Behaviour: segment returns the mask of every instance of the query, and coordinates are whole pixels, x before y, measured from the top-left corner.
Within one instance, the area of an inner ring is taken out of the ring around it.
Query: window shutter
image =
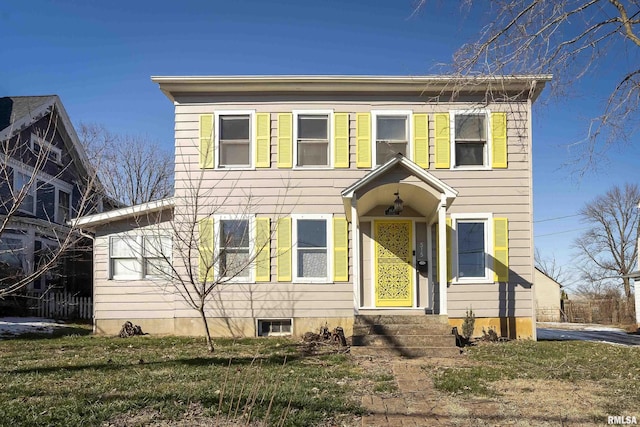
[[[452,267],[453,263],[452,254],[452,238],[453,234],[452,225],[452,219],[447,217],[446,222],[446,233],[447,245],[446,243],[447,251],[447,281],[450,282],[452,281]]]
[[[255,262],[256,268],[256,274],[255,278],[256,282],[268,282],[271,280],[270,273],[270,218],[260,218],[256,218],[256,258]]]
[[[450,168],[450,148],[451,144],[450,137],[450,122],[448,113],[438,113],[434,115],[435,127],[435,167],[439,169],[446,169]]]
[[[213,132],[213,114],[204,114],[200,116],[199,134],[200,150],[200,169],[210,169],[214,167]]]
[[[507,138],[506,117],[506,113],[498,113],[491,113],[491,125],[492,147],[492,168],[507,168]]]
[[[349,168],[349,113],[334,113],[334,150],[335,154],[334,161],[334,167],[339,168]]]
[[[428,147],[429,143],[428,136],[428,114],[413,114],[413,144],[414,154],[413,161],[422,168],[428,169],[429,165],[429,156]]]
[[[291,224],[291,218],[282,218],[278,220],[277,227],[277,280],[280,282],[290,282],[292,279],[292,259]]]
[[[278,149],[277,158],[278,168],[292,168],[293,162],[293,142],[292,138],[293,132],[293,117],[292,113],[280,113],[278,116],[278,122],[277,145]]]
[[[212,281],[214,278],[214,268],[213,264],[214,260],[214,220],[211,218],[204,218],[199,221],[199,244],[198,248],[199,256],[199,277],[201,282]]]
[[[333,222],[333,240],[334,250],[333,254],[334,274],[334,282],[348,282],[348,223],[346,218],[334,217]]]
[[[270,161],[270,150],[271,140],[270,136],[271,124],[270,113],[256,113],[256,162],[255,164],[257,168],[268,168],[271,166]]]
[[[371,113],[356,113],[356,147],[357,155],[356,166],[359,168],[371,168],[372,159],[371,134]]]
[[[501,282],[507,282],[509,279],[508,252],[508,218],[494,218],[494,246],[493,250],[494,264],[494,281]]]

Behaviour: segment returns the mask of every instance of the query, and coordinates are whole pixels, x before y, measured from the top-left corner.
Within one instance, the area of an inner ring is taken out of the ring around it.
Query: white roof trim
[[[171,209],[175,206],[174,198],[166,198],[160,200],[113,210],[97,214],[89,215],[85,216],[69,221],[71,225],[83,228],[92,228],[104,224],[123,219],[142,215],[164,210]]]
[[[447,199],[453,199],[459,195],[457,191],[442,181],[423,169],[413,162],[401,154],[397,154],[396,156],[388,161],[348,187],[341,192],[342,197],[348,199],[353,197],[355,192],[359,189],[385,174],[394,167],[399,164],[406,168],[414,175],[441,193],[445,195]]]
[[[9,126],[0,132],[0,140],[9,139],[29,125],[33,123],[48,113],[48,111],[55,103],[55,101],[51,101],[44,103],[33,111],[14,122]]]

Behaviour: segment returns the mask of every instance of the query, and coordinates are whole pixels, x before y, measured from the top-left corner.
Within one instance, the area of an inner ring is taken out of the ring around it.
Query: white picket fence
[[[93,309],[91,297],[81,297],[63,292],[50,292],[43,294],[31,293],[27,295],[28,306],[31,315],[41,317],[59,319],[92,319]]]

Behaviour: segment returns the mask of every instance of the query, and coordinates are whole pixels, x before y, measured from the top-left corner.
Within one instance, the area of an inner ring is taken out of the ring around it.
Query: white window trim
[[[56,164],[61,165],[62,163],[62,151],[60,148],[56,147],[50,142],[39,136],[33,133],[32,132],[30,140],[30,147],[33,153],[35,153],[35,143],[36,143],[45,149],[55,154],[55,159],[48,158],[56,163]]]
[[[492,250],[494,246],[493,237],[493,213],[479,213],[475,214],[451,214],[452,224],[452,231],[453,235],[451,240],[452,244],[451,257],[452,255],[452,284],[490,284],[495,283],[493,279],[494,275],[493,267]],[[473,221],[485,223],[485,276],[481,277],[459,278],[458,251],[458,244],[457,227],[458,221],[464,222]]]
[[[293,245],[292,252],[292,283],[333,283],[333,214],[291,214],[292,222],[292,241]],[[297,243],[298,239],[297,232],[297,224],[298,220],[320,220],[318,219],[326,220],[327,248],[327,276],[325,277],[312,278],[298,277],[298,250]]]
[[[69,216],[68,220],[72,219],[73,211],[73,201],[72,203],[73,196],[73,192],[59,187],[54,184],[55,190],[54,204],[55,208],[55,222],[59,224],[63,224],[66,222],[64,218],[59,218],[60,205],[59,196],[59,192],[62,191],[69,194]]]
[[[292,336],[294,332],[294,318],[273,317],[275,318],[260,318],[256,319],[256,325],[255,323],[256,331],[256,337],[269,337]],[[267,335],[261,335],[261,322],[266,322],[281,321],[289,321],[291,326],[290,332],[286,333],[281,332],[279,333],[270,333]]]
[[[316,170],[325,170],[334,168],[334,117],[333,119],[334,110],[330,109],[324,109],[320,110],[293,110],[293,131],[292,135],[293,143],[293,169]],[[301,115],[328,115],[328,165],[324,166],[302,166],[297,164],[298,156],[298,117]]]
[[[144,260],[148,257],[145,257],[144,238],[157,236],[153,234],[131,235],[127,234],[109,235],[108,244],[108,280],[119,281],[142,280],[154,280],[163,279],[163,276],[146,275]],[[136,261],[140,264],[141,274],[129,274],[116,276],[113,271],[112,256],[112,240],[115,238],[131,238],[135,239],[136,243],[140,248],[139,253],[134,254]],[[173,264],[173,240],[170,233],[161,233],[156,237],[168,237],[171,241],[170,264]]]
[[[215,253],[214,258],[216,261],[214,268],[214,273],[215,277],[220,277],[219,265],[220,241],[221,220],[244,220],[248,221],[249,235],[249,257],[255,257],[255,235],[256,231],[255,226],[255,216],[226,214],[221,214],[219,215],[214,215],[214,235]],[[249,267],[249,277],[244,277],[222,278],[227,283],[255,283],[255,259]]]
[[[381,165],[376,165],[377,161],[377,120],[378,116],[403,116],[407,117],[407,153],[406,157],[411,160],[413,160],[412,154],[413,154],[413,110],[371,110],[371,124],[372,162],[373,168],[380,166]]]
[[[483,108],[477,108],[479,109],[456,110],[450,110],[450,150],[451,156],[450,169],[477,170],[491,170],[492,135],[491,134],[491,114],[489,109]],[[455,119],[456,115],[467,115],[470,114],[485,114],[486,135],[487,139],[486,148],[484,155],[484,165],[464,166],[456,166],[455,147]]]
[[[31,215],[36,216],[37,196],[37,185],[38,179],[37,174],[36,176],[28,189],[28,193],[22,201],[18,206],[17,211],[30,214]],[[33,176],[29,173],[24,171],[23,169],[13,167],[13,182],[14,202],[16,196],[22,191],[22,187],[18,189],[18,174],[23,175],[27,177],[27,183]],[[32,209],[30,210],[22,208],[22,205],[25,199],[29,195],[31,195],[33,199]]]
[[[214,161],[215,169],[224,170],[255,170],[255,165],[254,160],[256,147],[255,120],[256,110],[218,110],[214,112]],[[220,166],[220,116],[228,116],[231,115],[249,115],[249,165],[235,166]]]

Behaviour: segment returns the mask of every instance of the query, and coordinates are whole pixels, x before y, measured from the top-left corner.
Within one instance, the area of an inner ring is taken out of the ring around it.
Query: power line
[[[535,223],[546,222],[551,221],[568,218],[579,216],[581,215],[579,214],[571,214],[573,215],[569,215],[558,217],[550,218],[541,220],[533,221]]]
[[[537,238],[542,237],[555,235],[568,233],[572,232],[587,229],[591,227],[582,227],[580,228],[579,228],[568,230],[558,232],[550,233],[534,236],[534,238]]]

